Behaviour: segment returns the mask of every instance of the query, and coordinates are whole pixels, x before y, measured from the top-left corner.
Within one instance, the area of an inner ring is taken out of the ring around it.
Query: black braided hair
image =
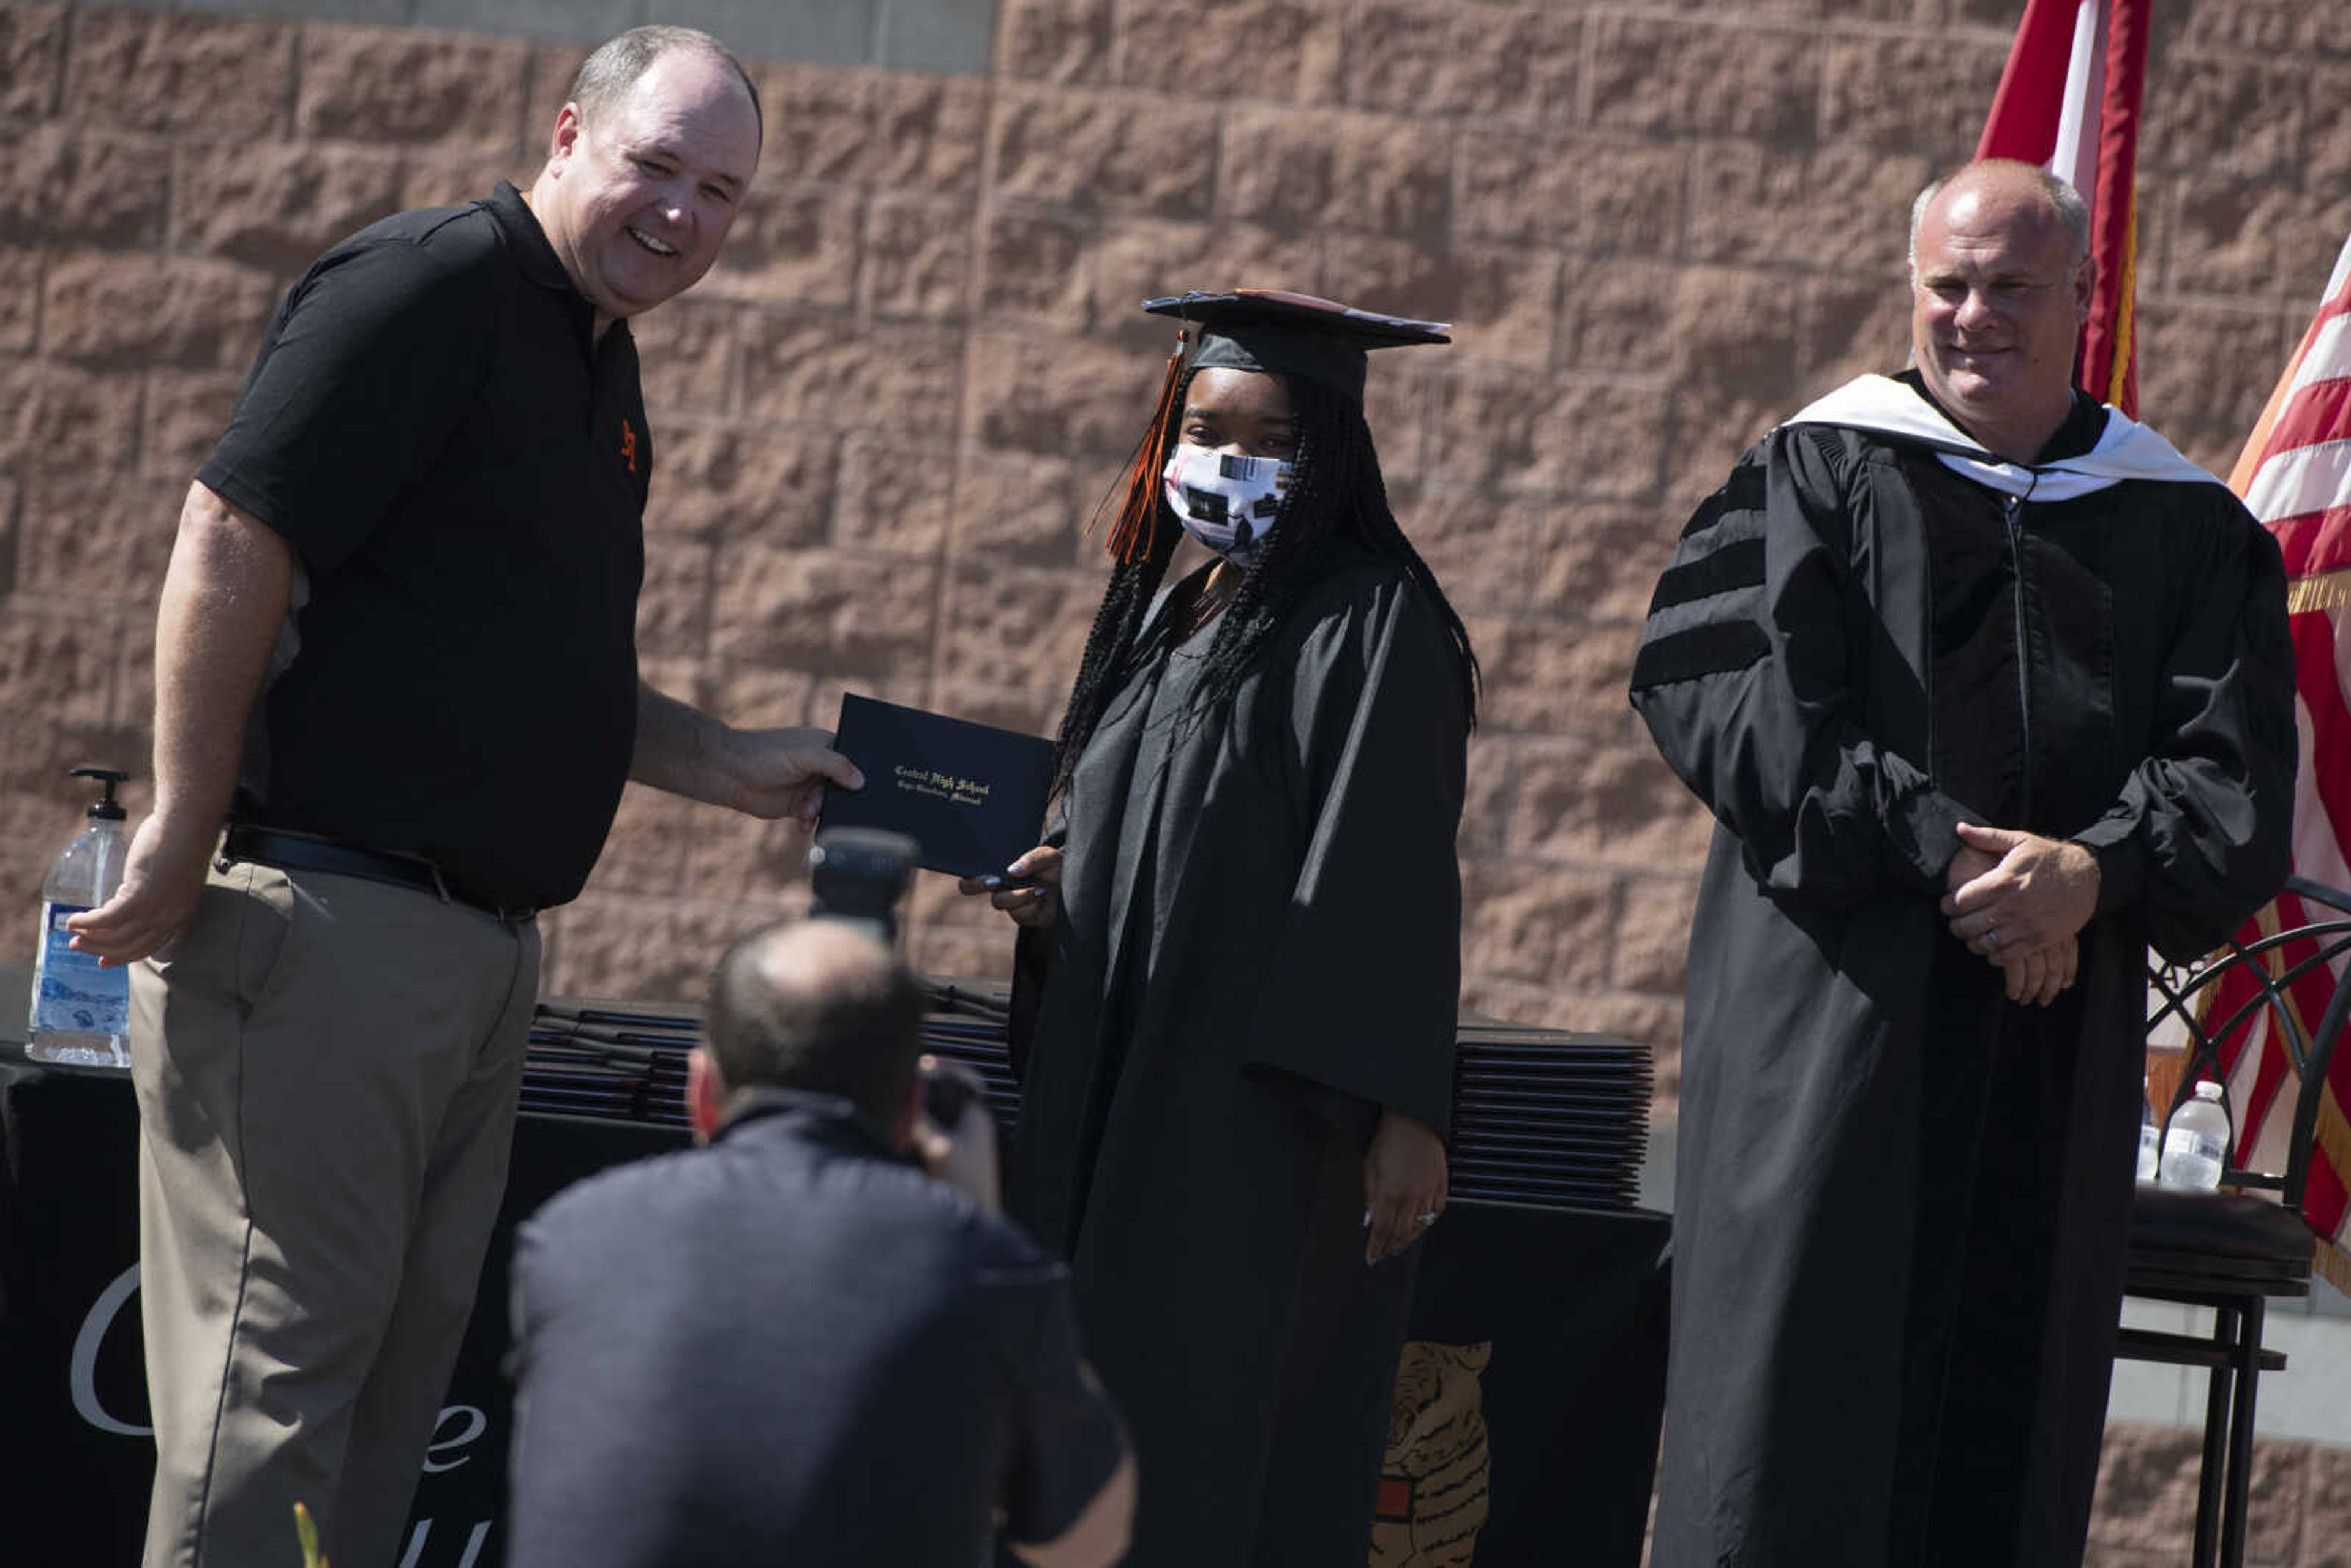
[[[1359,404],[1305,377],[1286,377],[1298,438],[1292,485],[1284,496],[1270,539],[1222,612],[1208,651],[1193,716],[1201,718],[1229,704],[1257,658],[1304,593],[1327,570],[1334,538],[1345,539],[1402,569],[1437,609],[1459,655],[1458,674],[1465,708],[1474,727],[1482,677],[1466,628],[1433,573],[1394,519],[1369,428]],[[1125,664],[1134,656],[1144,622],[1182,532],[1164,501],[1154,547],[1144,557],[1114,567],[1089,636],[1059,736],[1055,793],[1064,792]],[[1173,400],[1170,419],[1180,422],[1190,377]]]

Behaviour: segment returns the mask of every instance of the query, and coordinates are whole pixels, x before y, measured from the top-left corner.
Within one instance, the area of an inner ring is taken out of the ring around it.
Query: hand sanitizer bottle
[[[120,883],[125,852],[124,810],[115,800],[115,787],[129,778],[123,771],[85,767],[70,769],[73,776],[98,779],[102,785],[102,799],[88,810],[89,824],[57,859],[44,884],[40,940],[33,982],[27,1056],[39,1062],[127,1068],[128,969],[102,967],[96,956],[70,948],[67,917],[104,903]]]

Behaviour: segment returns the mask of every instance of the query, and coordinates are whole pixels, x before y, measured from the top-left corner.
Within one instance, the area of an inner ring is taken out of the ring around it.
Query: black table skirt
[[[1637,1563],[1658,1431],[1666,1351],[1665,1217],[1456,1201],[1429,1241],[1415,1306],[1413,1337],[1427,1344],[1401,1399],[1478,1404],[1486,1454],[1453,1423],[1455,1453],[1413,1456],[1405,1470],[1437,1465],[1484,1470],[1489,1491],[1473,1561],[1480,1568],[1569,1562],[1597,1565]],[[135,1291],[137,1113],[120,1075],[0,1064],[0,1405],[9,1439],[0,1467],[0,1540],[76,1544],[75,1561],[121,1565],[137,1562],[152,1468]],[[412,1519],[409,1568],[494,1568],[503,1556],[499,1534],[510,1405],[504,1371],[508,1245],[514,1225],[564,1186],[609,1165],[683,1145],[681,1130],[527,1114],[518,1124],[508,1184],[479,1296]],[[1380,1564],[1406,1568],[1414,1524],[1413,1475],[1395,1474],[1383,1490]],[[1421,1520],[1426,1535],[1447,1522]]]

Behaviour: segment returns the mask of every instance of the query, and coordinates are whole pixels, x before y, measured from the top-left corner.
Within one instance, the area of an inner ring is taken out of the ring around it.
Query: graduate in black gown
[[[1465,628],[1391,515],[1362,405],[1367,348],[1446,340],[1438,330],[1290,295],[1181,296],[1145,308],[1186,319],[1189,353],[1180,345],[1110,543],[1117,559],[1063,720],[1056,831],[1011,869],[1034,887],[983,887],[1021,924],[1023,988],[1034,991],[1033,1028],[1015,1042],[1025,1090],[1007,1202],[1040,1239],[1070,1258],[1085,1346],[1134,1433],[1143,1487],[1131,1565],[1354,1564],[1364,1563],[1419,1239],[1443,1214],[1458,978],[1459,883],[1455,845],[1478,678]],[[1171,560],[1187,533],[1216,552],[1209,563],[1165,587]]]

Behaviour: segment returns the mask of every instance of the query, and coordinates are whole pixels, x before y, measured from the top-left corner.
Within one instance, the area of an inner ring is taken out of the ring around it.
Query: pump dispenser
[[[128,969],[102,967],[96,956],[71,948],[67,918],[107,901],[121,882],[125,852],[124,810],[116,800],[115,789],[130,776],[119,770],[82,766],[69,770],[72,776],[99,780],[103,794],[87,811],[88,824],[54,862],[44,885],[40,940],[32,990],[28,1056],[37,1061],[87,1066],[127,1068]]]

